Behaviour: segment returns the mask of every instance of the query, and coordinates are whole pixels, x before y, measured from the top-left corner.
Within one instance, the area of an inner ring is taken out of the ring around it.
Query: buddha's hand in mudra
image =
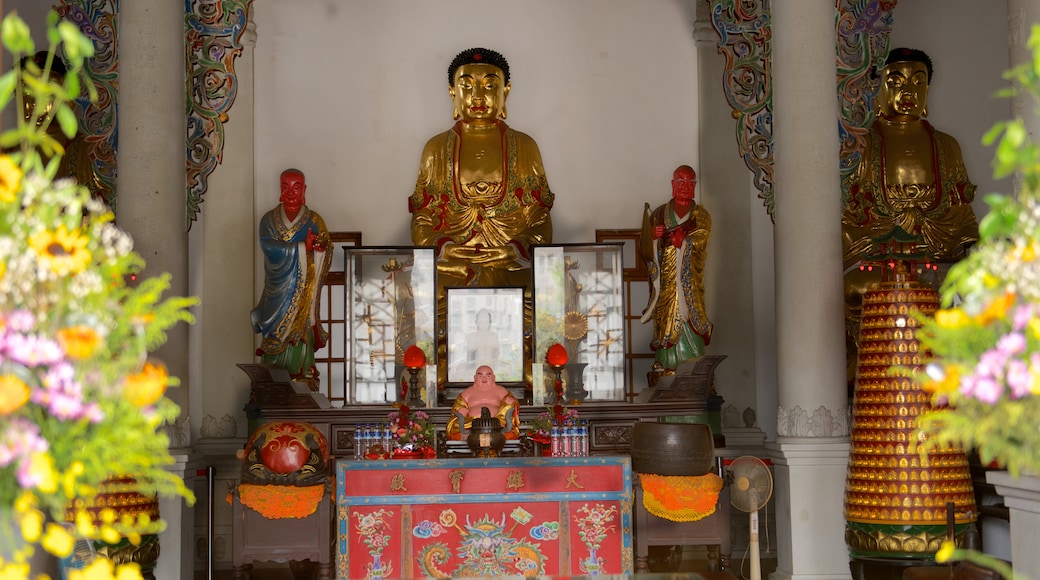
[[[518,259],[516,249],[511,246],[498,246],[494,247],[478,246],[448,245],[442,248],[439,259],[443,261],[463,261],[473,263],[482,263],[508,261],[514,261]]]

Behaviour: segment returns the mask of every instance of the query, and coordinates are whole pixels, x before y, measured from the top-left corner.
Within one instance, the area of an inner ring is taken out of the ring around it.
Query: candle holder
[[[560,343],[555,343],[548,348],[546,355],[546,362],[553,371],[555,375],[553,394],[554,398],[552,405],[563,404],[562,370],[566,367],[568,359],[568,355],[566,350]]]
[[[502,425],[498,418],[491,416],[489,409],[485,406],[481,411],[481,416],[472,420],[470,431],[466,443],[477,458],[487,458],[498,457],[505,444],[505,438]]]
[[[402,398],[407,406],[414,408],[423,407],[424,405],[419,395],[418,386],[418,374],[421,368],[425,366],[426,360],[425,354],[417,345],[412,345],[406,351],[404,355],[404,364],[409,373],[409,377],[405,393]]]

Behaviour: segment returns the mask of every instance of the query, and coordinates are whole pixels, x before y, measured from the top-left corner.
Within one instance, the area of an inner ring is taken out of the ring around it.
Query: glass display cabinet
[[[402,400],[402,384],[410,378],[404,364],[404,352],[413,344],[424,351],[427,365],[418,372],[418,386],[421,398],[427,402],[435,400],[437,371],[435,351],[435,261],[433,248],[363,248],[345,247],[345,343],[347,347],[347,393],[343,404],[385,404]]]
[[[568,363],[561,373],[565,400],[596,400],[609,401],[625,399],[625,305],[623,292],[622,243],[603,243],[599,244],[570,244],[533,246],[532,253],[534,312],[533,398],[536,405],[549,401],[555,373],[545,362],[546,352],[551,345],[559,343],[568,351]]]
[[[566,401],[625,401],[625,310],[621,243],[538,245],[532,248],[533,325],[524,322],[523,288],[447,288],[446,329],[438,329],[435,255],[432,248],[408,248],[345,247],[345,339],[347,364],[344,406],[360,404],[387,404],[402,400],[402,385],[411,378],[404,364],[404,352],[414,344],[424,351],[427,365],[418,372],[418,388],[426,407],[437,406],[438,365],[448,365],[448,386],[469,382],[481,350],[492,350],[499,382],[525,390],[526,376],[531,378],[528,403],[541,406],[550,400],[556,373],[544,363],[547,349],[554,343],[562,344],[568,352],[568,363],[561,373]],[[438,360],[436,339],[443,332],[446,344],[445,360]],[[534,345],[529,359],[523,355],[523,342]],[[480,333],[497,335],[497,340],[475,340]]]

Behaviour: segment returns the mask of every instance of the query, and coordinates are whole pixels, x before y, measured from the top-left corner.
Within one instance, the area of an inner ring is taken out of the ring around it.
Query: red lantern
[[[408,348],[404,354],[404,359],[403,361],[405,366],[410,369],[416,369],[425,366],[426,360],[425,354],[422,349],[421,349],[415,345],[413,345]]]
[[[546,354],[546,362],[553,367],[561,367],[567,364],[568,358],[568,354],[565,348],[561,344],[557,343],[549,347]]]

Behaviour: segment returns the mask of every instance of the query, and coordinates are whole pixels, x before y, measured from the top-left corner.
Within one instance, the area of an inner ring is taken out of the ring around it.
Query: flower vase
[[[424,456],[424,452],[421,450],[411,450],[407,451],[401,450],[395,450],[391,456],[392,459],[422,459]]]

